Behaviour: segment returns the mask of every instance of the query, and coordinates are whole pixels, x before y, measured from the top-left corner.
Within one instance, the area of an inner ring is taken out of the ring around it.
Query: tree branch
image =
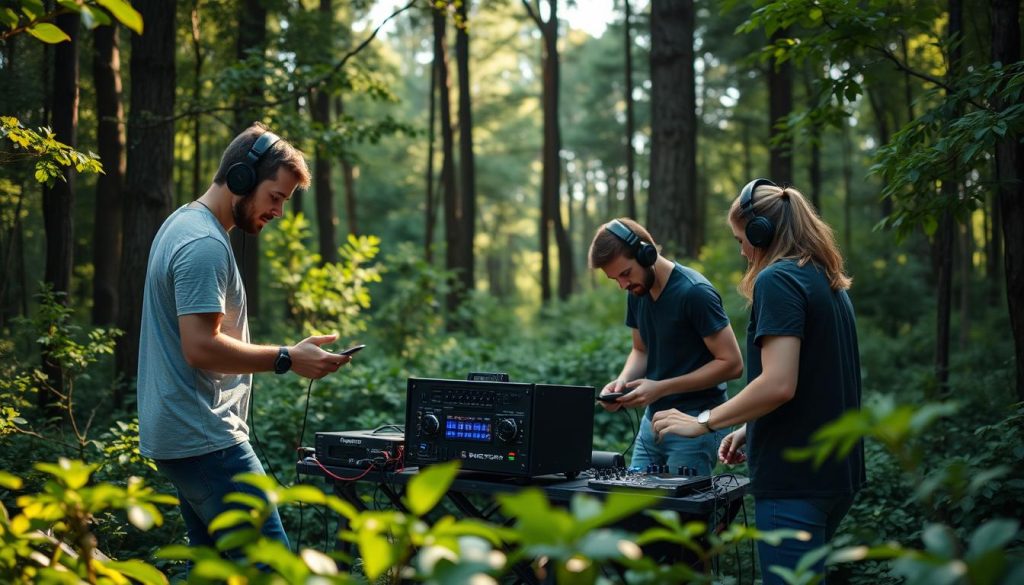
[[[536,24],[542,31],[544,27],[544,22],[539,16],[539,15],[533,8],[529,2],[529,0],[520,0],[527,11],[529,16]]]
[[[276,106],[298,95],[307,93],[322,86],[335,76],[349,60],[363,50],[377,35],[383,26],[393,18],[414,6],[418,0],[410,0],[405,6],[395,11],[378,24],[371,34],[358,45],[347,53],[333,66],[331,70],[307,83],[283,94],[277,98],[264,100],[257,103],[246,103],[244,108]],[[216,106],[204,108],[192,108],[178,113],[170,117],[159,119],[157,123],[173,122],[179,119],[199,115],[239,111],[243,106],[232,105],[230,106]]]

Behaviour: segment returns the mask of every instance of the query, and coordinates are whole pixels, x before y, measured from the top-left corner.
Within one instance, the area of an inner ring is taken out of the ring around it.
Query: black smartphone
[[[339,355],[351,356],[366,347],[366,344],[361,344],[346,349],[340,352],[339,351]]]
[[[597,396],[596,399],[600,401],[607,402],[615,402],[617,398],[628,394],[628,390],[624,392],[613,392]]]

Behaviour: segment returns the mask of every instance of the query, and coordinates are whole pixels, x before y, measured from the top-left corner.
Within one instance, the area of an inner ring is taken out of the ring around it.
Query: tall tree
[[[130,66],[131,96],[127,134],[127,166],[124,192],[124,244],[120,274],[118,324],[125,334],[117,341],[116,360],[117,372],[129,381],[137,375],[139,337],[144,284],[151,241],[172,209],[173,195],[175,64],[176,9],[174,3],[161,0],[137,0],[133,5],[143,17],[146,26],[145,35],[132,34]],[[115,404],[122,405],[124,387],[115,389]]]
[[[43,211],[46,234],[46,254],[45,281],[50,284],[55,292],[69,292],[73,260],[73,233],[72,214],[74,199],[75,170],[67,167],[64,171],[65,180],[55,181],[52,186],[43,188]],[[50,108],[51,123],[56,139],[74,148],[77,143],[79,88],[78,43],[80,15],[76,12],[59,15],[56,19],[57,26],[69,37],[70,41],[57,44],[54,53],[53,81]]]
[[[426,171],[425,231],[424,242],[424,256],[428,264],[432,264],[433,256],[434,234],[436,222],[436,196],[434,187],[435,131],[436,124],[435,120],[437,108],[436,102],[438,90],[438,70],[441,62],[437,53],[437,40],[438,20],[440,18],[443,32],[444,16],[439,10],[433,9],[431,13],[435,52],[432,60],[428,106],[428,149]]]
[[[64,179],[43,188],[43,213],[46,238],[45,271],[44,281],[52,287],[53,292],[69,293],[73,261],[73,218],[75,171],[72,167],[64,168]],[[57,45],[54,52],[53,79],[50,110],[51,122],[56,140],[75,148],[77,143],[79,88],[78,42],[80,18],[79,12],[71,12],[56,17],[56,24],[71,40]],[[44,352],[42,357],[43,369],[54,388],[63,390],[61,371],[52,358]],[[39,392],[38,397],[39,406],[49,405],[52,397],[45,392]]]
[[[238,0],[238,34],[236,42],[236,57],[240,62],[253,55],[262,56],[266,43],[266,29],[267,11],[264,5],[264,0]],[[254,235],[237,229],[230,232],[231,242],[236,261],[241,268],[247,300],[247,308],[250,316],[258,316],[260,312],[259,273],[259,239]],[[234,126],[235,134],[239,133],[263,116],[260,106],[264,99],[263,80],[255,78],[235,96],[235,107]],[[198,197],[202,193],[197,193],[193,196]]]
[[[340,158],[342,170],[345,206],[346,218],[348,226],[347,230],[349,234],[360,234],[357,211],[357,199],[355,175],[355,167],[349,152],[344,152]],[[344,97],[340,92],[335,98],[335,108],[336,118],[340,120],[344,115]]]
[[[543,124],[541,207],[542,301],[547,302],[551,296],[550,283],[549,232],[553,229],[558,252],[559,274],[557,294],[560,299],[568,298],[571,294],[574,282],[572,246],[568,231],[562,221],[560,196],[561,174],[562,165],[560,161],[561,139],[559,116],[560,69],[558,47],[558,0],[547,0],[548,19],[541,18],[540,0],[522,0],[523,5],[536,24],[542,36],[543,47],[542,56],[542,100]]]
[[[202,48],[201,38],[199,0],[195,0],[190,13],[191,29],[191,40],[194,56],[192,98],[194,104],[199,104],[202,97],[202,71],[206,55]],[[198,197],[204,192],[203,183],[206,178],[201,176],[202,170],[202,113],[196,112],[192,117],[193,128],[192,143],[193,148],[191,197]]]
[[[436,10],[433,19],[434,47],[434,64],[437,80],[439,107],[439,121],[442,138],[442,164],[440,177],[444,215],[445,237],[445,267],[450,270],[457,267],[458,258],[456,249],[459,244],[458,235],[459,226],[457,186],[455,176],[454,143],[450,95],[450,85],[447,46],[447,24],[445,12]],[[446,298],[446,308],[450,317],[457,307],[457,298],[449,294]],[[455,321],[450,318],[446,320],[446,327],[455,328]]]
[[[118,276],[122,246],[122,200],[121,193],[125,170],[125,141],[123,127],[124,117],[120,69],[119,32],[116,24],[95,28],[92,67],[96,94],[97,128],[97,144],[104,171],[97,179],[93,234],[93,262],[94,266],[92,322],[96,325],[112,324],[117,322]]]
[[[948,391],[950,331],[954,242],[956,230],[952,209],[960,195],[958,173],[954,162],[942,181],[941,188],[941,196],[944,201],[934,249],[936,255],[937,275],[937,307],[936,330],[935,373],[940,396],[944,396]],[[960,73],[960,66],[962,58],[962,6],[959,0],[948,0],[948,20],[947,41],[949,48],[947,59],[947,82],[954,86]],[[956,119],[961,115],[959,111],[954,111],[951,116]]]
[[[669,255],[696,256],[700,248],[699,205],[697,200],[696,163],[697,128],[693,42],[694,38],[695,13],[693,0],[665,0],[651,3],[651,163],[647,227]]]
[[[1024,401],[1024,168],[1024,149],[1019,132],[1009,132],[997,141],[995,150],[999,213],[1005,246],[1004,251],[1004,265],[1006,277],[1006,292],[1015,347],[1017,400]],[[1019,62],[1021,57],[1020,0],[992,0],[991,5],[992,60],[1006,66]],[[1017,104],[999,98],[994,105],[998,110],[1003,111]]]
[[[322,264],[337,262],[337,219],[334,207],[334,195],[331,174],[332,156],[323,140],[317,142],[315,150],[315,164],[313,181],[317,214],[319,249]],[[316,128],[325,133],[331,126],[329,85],[324,84],[312,90],[312,106],[311,114]],[[329,28],[333,18],[331,0],[320,0],[319,7],[321,32]]]
[[[783,126],[793,107],[792,89],[793,85],[793,64],[789,60],[781,62],[773,58],[769,63],[768,72],[769,100],[770,174],[772,179],[779,183],[791,184],[793,180],[792,143],[786,136],[787,132]],[[771,43],[776,44],[789,35],[785,29],[778,29],[771,36]]]
[[[458,99],[459,157],[459,186],[457,191],[458,201],[457,208],[459,245],[457,249],[457,277],[461,286],[452,289],[456,294],[465,295],[474,289],[475,281],[475,264],[474,249],[476,210],[476,188],[471,91],[472,86],[469,67],[470,56],[468,26],[468,6],[471,0],[463,0],[456,4],[456,18],[460,25],[456,29],[455,53],[459,84]]]
[[[631,7],[630,0],[624,0],[624,74],[625,86],[624,97],[626,109],[625,131],[626,161],[626,191],[625,196],[628,216],[637,220],[638,214],[635,192],[635,149],[633,143],[635,135],[635,122],[633,88],[633,60],[632,56],[633,42],[631,31]]]

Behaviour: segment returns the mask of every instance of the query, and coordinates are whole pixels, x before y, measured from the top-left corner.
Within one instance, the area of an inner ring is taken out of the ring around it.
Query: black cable
[[[633,417],[629,413],[629,409],[619,409],[626,417],[629,423],[632,436],[632,440],[627,446],[621,453],[621,456],[625,459],[626,454],[630,452],[634,445],[636,441],[637,435],[638,433],[634,424]]]

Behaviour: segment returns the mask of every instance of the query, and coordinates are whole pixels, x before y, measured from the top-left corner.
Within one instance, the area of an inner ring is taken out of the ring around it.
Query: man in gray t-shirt
[[[253,372],[270,371],[283,374],[291,370],[304,377],[319,378],[334,372],[351,358],[322,350],[319,345],[335,341],[337,335],[311,336],[292,346],[262,346],[250,344],[243,282],[230,246],[228,232],[236,227],[255,235],[271,220],[283,214],[283,206],[298,187],[307,188],[311,179],[302,153],[258,123],[239,134],[226,149],[212,184],[199,199],[174,211],[163,224],[152,242],[146,274],[139,348],[138,397],[140,449],[176,487],[191,545],[213,546],[216,537],[207,530],[211,520],[230,507],[222,501],[227,492],[246,491],[262,497],[259,491],[231,479],[242,472],[263,474],[263,470],[248,441],[247,415]],[[262,528],[264,534],[287,544],[288,540],[276,510]]]

